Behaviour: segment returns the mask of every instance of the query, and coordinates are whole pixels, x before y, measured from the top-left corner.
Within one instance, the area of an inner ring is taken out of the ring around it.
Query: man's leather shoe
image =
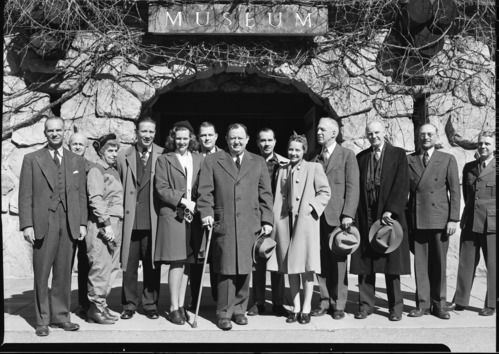
[[[449,303],[447,303],[445,309],[447,311],[461,311],[465,310],[466,306],[464,306],[457,304],[453,302]]]
[[[258,304],[255,304],[247,311],[247,315],[250,316],[255,316],[261,314],[265,312],[265,305]]]
[[[114,321],[116,321],[120,318],[117,316],[113,315],[107,307],[105,307],[103,312],[105,315],[106,316],[110,319]]]
[[[391,313],[389,316],[389,320],[392,321],[400,321],[402,319],[402,315],[397,313]]]
[[[299,315],[298,322],[301,324],[306,324],[310,323],[310,313],[300,313]]]
[[[69,322],[62,322],[64,323],[50,324],[50,327],[55,328],[60,328],[66,331],[75,331],[79,330],[80,326],[78,324]]]
[[[286,320],[287,323],[293,323],[297,321],[299,316],[299,313],[292,312],[290,311]]]
[[[333,314],[333,319],[338,320],[343,319],[345,316],[345,314],[343,310],[335,310]]]
[[[232,327],[231,322],[229,318],[219,318],[217,323],[217,327],[223,330],[228,330],[232,329]]]
[[[90,323],[96,323],[101,324],[110,325],[115,323],[115,321],[108,317],[107,317],[105,313],[101,313],[100,311],[91,308],[87,313],[87,321]]]
[[[76,315],[82,318],[86,318],[87,314],[89,308],[84,306],[81,306],[81,305],[77,307],[74,312]]]
[[[135,312],[136,311],[128,310],[124,310],[121,315],[121,319],[127,320],[125,319],[130,319],[134,316]]]
[[[432,315],[433,315],[441,319],[450,319],[450,315],[449,312],[443,309],[438,308],[434,308],[432,311]]]
[[[411,310],[408,315],[410,317],[421,317],[424,315],[429,315],[431,310],[427,309],[416,308],[416,309]]]
[[[170,312],[169,318],[172,323],[179,325],[184,325],[185,323],[185,321],[181,314],[179,310],[175,310]]]
[[[232,317],[232,319],[236,324],[240,325],[244,325],[248,324],[248,321],[247,317],[243,314],[234,314]]]
[[[289,312],[283,305],[273,305],[272,308],[272,312],[278,316],[287,317]]]
[[[48,336],[49,332],[49,327],[46,325],[39,325],[41,326],[36,326],[36,330],[35,332],[37,336]]]
[[[366,319],[367,317],[368,316],[372,314],[365,311],[359,311],[355,314],[354,318],[357,319]]]
[[[188,322],[190,320],[190,316],[187,311],[185,307],[180,307],[179,310],[181,315],[186,322]]]
[[[154,310],[147,310],[146,313],[146,317],[149,319],[157,319],[159,318],[159,314],[157,310],[153,309]]]
[[[310,312],[310,316],[317,316],[317,317],[325,315],[328,311],[328,309],[325,309],[321,307],[317,307],[319,308],[314,309]]]
[[[484,308],[479,311],[479,315],[482,316],[491,316],[495,313],[495,309],[493,308],[487,307],[485,308]]]

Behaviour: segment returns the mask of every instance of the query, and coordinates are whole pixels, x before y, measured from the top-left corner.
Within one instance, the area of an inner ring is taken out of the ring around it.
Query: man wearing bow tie
[[[336,140],[339,130],[337,122],[333,118],[325,117],[320,119],[317,129],[317,139],[323,151],[312,160],[321,163],[324,168],[331,190],[331,197],[321,217],[320,224],[320,230],[321,274],[317,274],[320,291],[321,305],[310,312],[312,316],[321,316],[331,310],[333,319],[339,320],[343,318],[348,294],[347,257],[338,255],[332,252],[329,246],[329,236],[337,226],[341,225],[345,230],[351,225],[355,216],[359,200],[359,171],[355,155],[352,151],[337,144]]]
[[[478,159],[468,163],[464,166],[462,183],[465,205],[461,220],[461,231],[459,262],[456,289],[454,301],[450,306],[451,310],[462,311],[469,305],[470,295],[476,269],[480,259],[480,247],[484,257],[487,270],[487,292],[485,298],[484,308],[479,311],[480,316],[492,316],[496,309],[496,170],[495,152],[496,148],[496,135],[494,131],[483,131],[478,138]]]
[[[460,188],[458,171],[456,159],[453,155],[436,150],[435,146],[438,136],[437,128],[431,124],[425,124],[420,127],[418,137],[420,146],[420,150],[408,156],[410,187],[410,192],[408,208],[408,222],[414,249],[414,263],[416,286],[416,302],[417,308],[410,311],[409,317],[420,317],[431,313],[442,319],[450,319],[450,314],[445,310],[447,285],[446,280],[446,263],[449,239],[455,232],[459,218],[460,204]]]
[[[76,240],[82,240],[86,236],[87,208],[85,162],[83,158],[62,147],[64,128],[64,122],[59,116],[46,119],[44,132],[48,143],[46,147],[24,156],[20,177],[19,193],[20,227],[26,240],[33,245],[33,258],[36,335],[46,337],[49,333],[49,327],[60,328],[66,331],[77,331],[80,325],[70,322],[71,275],[73,254]],[[51,270],[53,275],[50,295],[48,281]]]
[[[197,205],[204,226],[213,229],[213,268],[218,275],[217,288],[218,292],[217,305],[218,328],[225,330],[231,330],[231,319],[238,325],[246,325],[248,321],[245,315],[248,303],[250,274],[252,270],[252,248],[257,234],[262,233],[267,235],[271,233],[273,224],[271,184],[267,166],[263,158],[247,151],[246,146],[248,142],[247,128],[242,124],[237,123],[229,126],[226,136],[228,150],[206,155],[200,172]]]
[[[139,261],[142,260],[143,279],[142,306],[148,319],[159,319],[159,314],[157,308],[161,278],[160,268],[153,265],[153,258],[156,238],[158,202],[154,196],[154,178],[157,158],[162,154],[164,149],[153,143],[156,131],[156,122],[149,117],[144,117],[138,121],[136,126],[137,144],[119,152],[117,159],[117,167],[124,189],[124,210],[121,264],[123,271],[122,303],[123,309],[121,319],[131,319],[134,315],[139,303],[138,282],[138,273]]]

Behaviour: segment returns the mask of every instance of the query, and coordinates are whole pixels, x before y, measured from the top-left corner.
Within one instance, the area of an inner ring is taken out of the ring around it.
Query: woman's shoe
[[[97,309],[93,306],[91,306],[87,313],[87,319],[89,323],[107,324],[105,325],[113,324],[116,322],[115,321],[108,317],[107,317],[105,313],[102,313]]]
[[[288,316],[286,320],[287,323],[292,323],[297,321],[299,316],[299,313],[289,312]]]
[[[105,316],[114,321],[117,321],[119,317],[112,314],[110,311],[107,307],[105,307],[103,313]]]
[[[184,325],[185,323],[185,321],[181,314],[180,310],[175,310],[170,312],[169,318],[172,323],[179,325]]]
[[[300,313],[299,316],[298,322],[301,324],[306,324],[310,323],[310,313]]]
[[[190,316],[187,311],[185,307],[185,306],[183,307],[179,307],[179,310],[181,315],[185,322],[188,322],[190,320]]]

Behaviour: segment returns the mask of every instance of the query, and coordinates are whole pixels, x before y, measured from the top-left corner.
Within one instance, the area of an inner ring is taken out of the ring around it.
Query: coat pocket
[[[224,236],[225,234],[225,229],[224,216],[223,209],[215,209],[214,212],[214,217],[213,234],[215,237]]]
[[[496,211],[495,209],[493,210],[487,210],[487,232],[492,233],[492,232],[496,232]]]
[[[486,189],[487,197],[494,199],[496,198],[496,182],[487,182],[486,185]]]

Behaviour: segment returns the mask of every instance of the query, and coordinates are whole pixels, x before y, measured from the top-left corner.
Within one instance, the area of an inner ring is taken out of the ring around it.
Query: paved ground
[[[340,321],[333,320],[329,315],[313,319],[309,325],[287,324],[284,318],[271,315],[271,304],[267,301],[267,312],[263,315],[249,318],[248,326],[238,326],[234,324],[232,331],[224,332],[216,328],[215,305],[210,295],[208,273],[205,277],[202,305],[197,321],[197,328],[192,328],[189,324],[178,326],[168,322],[166,315],[169,305],[167,278],[167,267],[163,267],[160,306],[160,319],[150,320],[143,315],[142,309],[132,320],[120,320],[113,325],[90,324],[73,314],[72,321],[80,325],[79,332],[65,332],[59,329],[52,329],[49,337],[38,337],[34,334],[33,295],[33,279],[4,279],[4,314],[5,318],[4,349],[18,349],[45,348],[42,344],[49,344],[49,348],[60,348],[54,345],[63,344],[63,348],[71,350],[150,351],[202,351],[211,350],[235,352],[240,351],[358,351],[387,350],[397,352],[402,350],[417,351],[431,349],[448,349],[461,352],[496,352],[496,315],[489,317],[478,316],[478,312],[483,306],[486,282],[485,278],[476,278],[468,311],[452,312],[450,320],[442,320],[432,316],[417,318],[407,317],[407,313],[414,308],[414,278],[402,277],[402,288],[404,296],[404,316],[401,322],[389,322],[384,277],[378,276],[376,285],[377,299],[375,313],[364,320],[356,320],[353,315],[357,309],[357,276],[349,276],[349,293],[346,318]],[[111,310],[120,313],[121,276],[114,285],[108,301]],[[77,281],[73,276],[72,309],[77,306]],[[448,280],[448,298],[454,295],[455,277]],[[419,347],[420,344],[442,344],[447,347]],[[267,281],[267,298],[271,299],[269,277]],[[315,286],[314,302],[318,300],[318,286]],[[286,295],[289,300],[289,288],[287,283]],[[191,325],[194,316],[191,312]]]

